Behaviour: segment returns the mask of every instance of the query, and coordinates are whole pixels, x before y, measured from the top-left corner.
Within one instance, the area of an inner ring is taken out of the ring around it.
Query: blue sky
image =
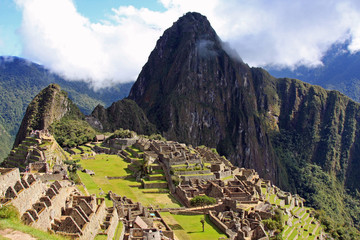
[[[16,32],[20,27],[22,19],[22,15],[21,11],[13,0],[0,0],[0,39],[2,44],[0,44],[0,56],[6,55],[13,56],[21,56],[21,39]],[[75,0],[74,3],[79,13],[89,18],[93,22],[99,22],[108,16],[112,14],[112,8],[116,8],[120,6],[127,6],[131,5],[137,8],[147,8],[156,11],[165,11],[165,9],[161,3],[155,0]]]
[[[114,83],[134,81],[162,33],[187,11],[196,11],[206,16],[221,39],[229,44],[232,49],[238,53],[245,62],[252,66],[273,66],[294,68],[305,65],[309,67],[321,65],[321,60],[326,51],[334,44],[349,41],[349,52],[356,52],[360,50],[360,1],[354,0],[331,1],[327,0],[226,0],[111,0],[0,0],[0,55],[19,56],[40,64],[70,80],[81,80],[89,83],[95,88],[111,87]]]

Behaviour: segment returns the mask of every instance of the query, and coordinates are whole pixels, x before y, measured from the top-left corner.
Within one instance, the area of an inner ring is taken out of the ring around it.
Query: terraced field
[[[105,197],[109,190],[122,196],[127,196],[136,202],[138,201],[147,206],[151,205],[162,208],[167,207],[171,208],[176,207],[180,207],[180,204],[163,188],[145,189],[141,188],[141,183],[137,182],[135,178],[131,176],[131,172],[128,168],[129,163],[117,155],[98,154],[92,159],[81,159],[80,155],[73,155],[73,159],[80,159],[80,163],[83,168],[91,170],[95,172],[94,176],[78,171],[78,174],[87,191],[91,194],[95,194],[100,197]],[[107,206],[111,204],[110,200],[106,199]],[[107,177],[121,177],[116,179],[111,179]],[[162,182],[165,180],[153,180]],[[155,173],[156,174],[162,174],[160,173]]]
[[[310,239],[308,240],[318,239],[319,235],[321,234],[322,228],[319,224],[314,218],[311,213],[313,210],[308,207],[293,207],[292,209],[290,205],[279,206],[281,200],[277,198],[276,194],[269,194],[266,190],[266,188],[262,188],[262,192],[266,197],[266,198],[270,203],[279,207],[285,211],[285,208],[289,210],[293,216],[290,216],[284,213],[284,218],[285,224],[284,229],[282,233],[282,238],[291,240],[296,239]],[[290,218],[289,225],[286,224]]]

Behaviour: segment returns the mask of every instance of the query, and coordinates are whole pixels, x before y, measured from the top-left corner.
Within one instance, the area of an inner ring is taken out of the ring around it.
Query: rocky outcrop
[[[139,134],[145,134],[149,135],[157,132],[155,125],[150,122],[145,114],[141,108],[133,101],[129,99],[124,99],[119,101],[112,104],[109,108],[105,109],[102,105],[98,105],[87,119],[88,123],[95,128],[103,130],[112,132],[120,128],[126,129],[130,129],[137,132]]]

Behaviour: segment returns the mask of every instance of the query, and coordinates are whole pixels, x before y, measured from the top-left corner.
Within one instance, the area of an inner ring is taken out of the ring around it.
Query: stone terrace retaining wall
[[[43,230],[46,231],[50,226],[52,219],[61,217],[61,208],[65,207],[66,203],[66,199],[70,194],[71,192],[75,190],[75,187],[70,187],[64,186],[59,189],[59,193],[52,198],[54,199],[51,199],[51,206],[47,207],[45,207],[45,209],[38,213],[38,215],[39,219],[31,224],[32,227],[38,228]]]
[[[20,179],[20,173],[18,168],[0,168],[0,196],[4,196],[6,191],[7,190],[9,186],[14,186],[16,182]]]
[[[30,184],[28,188],[25,188],[19,192],[18,192],[16,197],[12,199],[11,204],[15,206],[18,210],[21,216],[27,209],[32,208],[32,204],[36,203],[36,202],[42,195],[46,188],[45,184],[44,184],[40,181],[35,181]]]
[[[216,226],[224,233],[225,233],[230,237],[232,237],[227,234],[228,227],[223,223],[216,217],[215,217],[211,211],[209,211],[209,217],[212,223]]]

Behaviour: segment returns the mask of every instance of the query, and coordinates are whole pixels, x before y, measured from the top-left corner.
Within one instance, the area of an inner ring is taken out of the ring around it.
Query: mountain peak
[[[194,12],[188,12],[176,21],[171,29],[175,28],[173,27],[178,27],[182,32],[187,33],[193,32],[199,34],[203,33],[207,33],[209,31],[213,31],[213,30],[206,16],[201,15],[200,13]]]

